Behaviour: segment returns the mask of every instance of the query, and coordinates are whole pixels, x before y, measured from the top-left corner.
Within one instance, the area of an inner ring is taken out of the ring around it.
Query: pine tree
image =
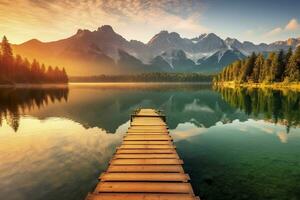
[[[247,59],[246,60],[246,61],[242,70],[243,72],[242,71],[241,81],[243,82],[247,82],[251,75],[253,71],[254,65],[256,58],[256,54],[253,52],[251,56]]]
[[[13,56],[12,49],[5,35],[2,40],[1,46],[2,58],[2,71],[1,69],[2,78],[5,80],[9,80],[11,75],[11,73],[10,68],[13,63]]]
[[[283,80],[287,75],[288,73],[288,67],[289,61],[291,57],[293,54],[292,48],[290,47],[287,52],[285,56],[284,63],[285,61],[284,65],[285,63],[285,68]]]
[[[287,73],[286,80],[289,82],[299,82],[300,80],[300,46],[298,46],[296,50],[292,56],[290,57],[289,62],[287,68]]]
[[[270,56],[271,60],[270,72],[269,77],[270,75],[270,80],[271,82],[275,82],[276,80],[276,79],[278,72],[279,64],[279,60],[278,53],[277,55],[274,51]]]
[[[255,62],[253,70],[252,77],[251,77],[253,82],[256,83],[258,83],[260,80],[260,74],[263,72],[261,72],[263,68],[264,61],[264,57],[263,54],[259,54],[256,59]]]
[[[57,66],[55,71],[51,68],[46,72],[45,64],[40,65],[38,61],[34,59],[31,64],[26,58],[24,60],[19,54],[15,57],[13,56],[13,52],[11,47],[6,37],[4,36],[0,47],[0,83],[36,83],[53,82],[64,83],[68,82],[68,78],[65,70],[60,70]]]
[[[68,83],[68,78],[65,68],[63,68],[62,72],[63,78],[62,82],[63,80],[63,83]]]

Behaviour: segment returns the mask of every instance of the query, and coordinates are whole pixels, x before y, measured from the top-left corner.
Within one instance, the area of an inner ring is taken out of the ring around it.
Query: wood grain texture
[[[166,194],[160,193],[156,194],[146,193],[102,193],[98,194],[91,194],[85,199],[88,200],[200,200],[199,198],[194,196],[190,194]]]
[[[179,157],[177,153],[168,129],[165,116],[152,109],[141,109],[132,115],[130,125],[126,134],[123,138],[123,143],[117,149],[106,172],[102,173],[99,177],[100,182],[97,185],[93,193],[87,196],[85,200],[174,200],[201,200],[194,195],[190,182],[189,174],[185,174],[182,166],[183,162]]]
[[[184,171],[181,165],[110,165],[107,171],[108,172],[126,172],[124,173],[131,172],[157,172],[176,173],[183,173]]]

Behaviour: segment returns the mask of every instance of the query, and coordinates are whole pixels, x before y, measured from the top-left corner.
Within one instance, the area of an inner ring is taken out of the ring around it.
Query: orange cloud
[[[296,19],[294,18],[292,19],[291,19],[287,25],[286,24],[285,30],[290,31],[297,30],[299,27],[299,25]]]
[[[180,32],[184,36],[188,37],[198,35],[209,30],[207,27],[202,26],[200,22],[201,16],[202,5],[199,0],[182,1],[180,0],[168,0],[164,1],[154,0],[97,0],[90,1],[70,0],[54,0],[50,1],[34,0],[1,0],[0,7],[0,34],[7,34],[11,41],[19,43],[32,38],[36,38],[45,41],[49,41],[67,37],[74,34],[78,28],[94,30],[104,24],[109,24],[113,26],[115,30],[129,39],[138,39],[145,42],[156,33],[164,29]]]

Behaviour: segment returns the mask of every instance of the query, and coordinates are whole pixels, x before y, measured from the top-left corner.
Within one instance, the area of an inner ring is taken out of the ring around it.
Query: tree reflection
[[[0,127],[2,124],[4,118],[9,126],[11,126],[14,131],[17,132],[20,122],[20,116],[26,112],[35,109],[35,108],[40,109],[52,103],[64,101],[66,102],[68,99],[68,92],[69,92],[67,87],[58,87],[54,88],[12,88],[0,88]]]
[[[264,89],[252,88],[231,88],[217,87],[214,89],[221,93],[222,98],[232,106],[240,109],[249,115],[252,115],[256,117],[261,117],[266,120],[274,123],[278,123],[286,125],[288,133],[291,126],[292,127],[297,127],[300,123],[300,93],[296,91],[288,90],[275,90],[263,88]]]

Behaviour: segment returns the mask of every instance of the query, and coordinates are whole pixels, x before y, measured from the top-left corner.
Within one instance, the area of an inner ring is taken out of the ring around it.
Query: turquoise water
[[[289,91],[213,89],[208,86],[193,84],[83,84],[79,85],[71,85],[67,88],[40,88],[0,89],[0,197],[10,200],[37,199],[83,199],[87,193],[92,190],[97,182],[98,175],[105,170],[115,150],[129,125],[129,116],[133,110],[139,107],[149,107],[162,109],[168,116],[167,120],[179,154],[185,163],[185,171],[190,174],[195,193],[203,199],[211,200],[224,199],[279,199],[295,200],[300,199],[300,132],[299,124],[300,114],[300,93]]]

